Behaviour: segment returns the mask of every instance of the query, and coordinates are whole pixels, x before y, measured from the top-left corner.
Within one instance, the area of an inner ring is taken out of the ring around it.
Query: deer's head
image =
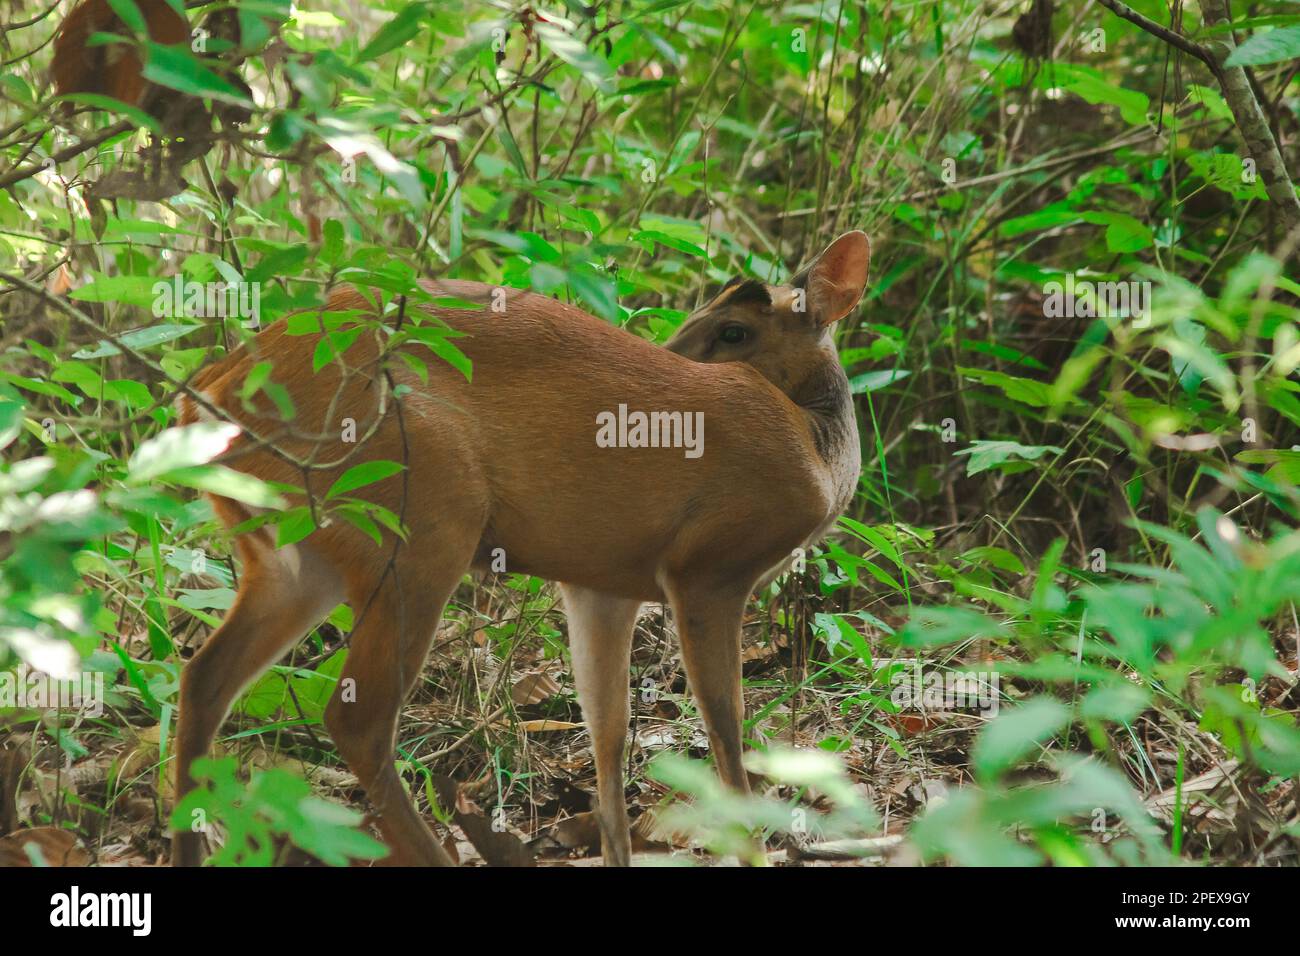
[[[755,279],[734,278],[708,303],[689,316],[667,344],[668,349],[693,360],[706,363],[745,362],[792,398],[804,383],[830,361],[837,362],[830,327],[853,310],[864,293],[871,249],[866,234],[857,230],[838,237],[814,261],[784,285],[770,285]]]

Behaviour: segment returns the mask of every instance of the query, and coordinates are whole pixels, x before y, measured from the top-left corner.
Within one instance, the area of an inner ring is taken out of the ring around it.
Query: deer
[[[202,98],[177,91],[147,79],[145,66],[153,47],[204,48],[209,38],[216,53],[198,53],[204,69],[214,72],[235,91],[251,101],[252,92],[239,73],[240,19],[232,5],[216,5],[193,31],[182,4],[174,0],[82,0],[64,17],[54,37],[49,76],[56,96],[64,97],[89,94],[115,99],[154,119],[150,141],[135,152],[138,160],[116,167],[90,183],[87,196],[103,199],[127,198],[161,201],[183,190],[187,185],[179,172],[187,163],[206,154],[221,137],[213,129],[215,118],[224,132],[248,121],[252,113],[237,100],[206,103]],[[70,103],[62,103],[54,114],[65,122],[75,113]],[[103,104],[92,104],[89,113],[103,112]],[[235,188],[226,179],[223,189]]]
[[[131,44],[117,43],[91,46],[90,39],[96,32],[122,36],[130,31],[107,0],[82,0],[63,20],[54,39],[51,76],[56,94],[91,93],[110,96],[131,106],[153,106],[156,100],[164,98],[165,93],[145,81],[140,53]],[[191,44],[189,22],[165,0],[135,0],[136,10],[148,39],[164,45]]]
[[[385,348],[394,310],[351,287],[334,288],[323,308],[331,314],[379,316],[339,357],[312,371],[320,331],[292,335],[282,318],[194,376],[191,391],[178,399],[180,425],[224,418],[243,428],[219,460],[239,471],[320,498],[352,461],[339,437],[344,419],[353,421],[364,458],[402,463],[404,469],[355,492],[403,517],[405,536],[384,533],[382,547],[347,520],[320,520],[310,535],[281,548],[256,507],[211,495],[215,516],[232,534],[242,568],[235,600],[224,620],[182,669],[175,755],[177,801],[193,789],[192,762],[207,753],[236,696],[343,602],[353,607],[354,623],[340,685],[324,710],[324,723],[371,804],[392,865],[453,865],[405,791],[394,761],[399,712],[420,673],[446,604],[467,572],[488,570],[503,555],[506,569],[557,582],[565,610],[574,681],[596,769],[595,813],[604,865],[629,866],[632,852],[622,770],[629,720],[630,652],[640,608],[651,601],[671,607],[686,674],[722,783],[740,794],[750,791],[743,759],[742,624],[747,601],[829,531],[856,493],[862,459],[851,391],[832,336],[834,326],[855,310],[865,291],[871,246],[863,231],[844,233],[784,285],[737,277],[683,321],[664,347],[547,296],[456,279],[420,280],[430,296],[458,299],[460,307],[401,299],[396,325],[415,308],[447,325],[473,366],[469,378],[440,360],[417,372]],[[699,416],[698,455],[675,448],[668,417],[658,419],[662,441],[597,438],[621,405],[638,412]],[[262,390],[250,397],[242,383],[269,363],[271,380],[291,397],[295,414],[288,424]],[[173,862],[184,867],[202,861],[201,834],[180,830],[173,836]]]

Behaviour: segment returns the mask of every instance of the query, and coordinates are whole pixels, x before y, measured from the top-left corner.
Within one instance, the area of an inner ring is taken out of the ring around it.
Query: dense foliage
[[[1300,287],[1294,271],[1300,226],[1271,195],[1216,70],[1101,5],[982,0],[778,3],[660,0],[559,4],[321,0],[185,4],[191,24],[222,15],[191,51],[142,40],[126,0],[116,2],[152,81],[202,119],[178,134],[174,116],[82,92],[54,102],[48,78],[53,33],[72,4],[17,0],[0,15],[0,445],[0,667],[105,675],[103,713],[0,705],[0,833],[47,827],[77,836],[95,861],[155,859],[165,852],[178,669],[230,605],[240,572],[199,489],[273,506],[276,491],[213,463],[224,428],[175,429],[180,385],[212,358],[343,281],[414,296],[417,277],[467,277],[552,294],[659,343],[719,284],[739,274],[778,283],[838,233],[861,227],[873,240],[872,278],[864,305],[836,333],[860,414],[864,465],[856,501],[826,545],[759,597],[746,627],[748,735],[775,787],[743,805],[680,761],[645,770],[656,751],[705,751],[665,615],[651,607],[639,627],[631,679],[638,703],[629,794],[642,836],[745,854],[744,830],[758,824],[793,855],[818,834],[953,863],[1297,862],[1300,554]],[[551,825],[585,811],[590,775],[552,586],[516,574],[467,581],[454,602],[398,738],[402,774],[429,812],[450,820],[441,775],[459,779],[496,825],[551,847],[585,845]],[[202,790],[177,813],[215,815],[228,841],[217,862],[288,860],[281,836],[328,863],[376,852],[339,804],[365,805],[318,728],[344,658],[353,609],[344,607],[240,700]],[[1237,52],[1286,169],[1300,170],[1300,10],[1283,0],[1232,4]],[[230,314],[180,306],[195,282],[257,290]],[[1188,3],[1171,29],[1212,49],[1232,32]],[[934,674],[946,690],[994,692],[981,708],[909,699]],[[307,535],[320,516],[299,508],[273,516],[284,541]],[[336,513],[372,530],[401,521],[340,502]],[[464,362],[448,338],[426,332],[431,361]],[[1167,5],[1141,0],[1137,12],[1170,27]],[[830,751],[833,761],[804,760],[776,743]],[[362,463],[346,492],[382,476]],[[677,791],[695,803],[656,813]]]

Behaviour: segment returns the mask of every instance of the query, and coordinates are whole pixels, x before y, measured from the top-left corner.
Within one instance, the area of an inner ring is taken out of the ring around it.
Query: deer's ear
[[[859,302],[865,289],[870,257],[870,245],[867,235],[859,230],[843,234],[831,243],[804,273],[804,282],[810,311],[815,321],[824,328],[848,315]]]

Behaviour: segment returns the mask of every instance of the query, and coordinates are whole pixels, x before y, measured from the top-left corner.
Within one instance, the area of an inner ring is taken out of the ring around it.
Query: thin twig
[[[87,138],[52,154],[50,158],[57,163],[61,163],[95,147],[115,136],[136,128],[132,121],[122,120]],[[12,185],[35,175],[47,167],[47,162],[42,162],[14,168],[0,177],[0,189],[5,189]]]
[[[1101,5],[1145,31],[1201,61],[1222,81],[1221,70],[1210,51],[1205,47],[1155,22],[1118,0],[1097,0]]]

